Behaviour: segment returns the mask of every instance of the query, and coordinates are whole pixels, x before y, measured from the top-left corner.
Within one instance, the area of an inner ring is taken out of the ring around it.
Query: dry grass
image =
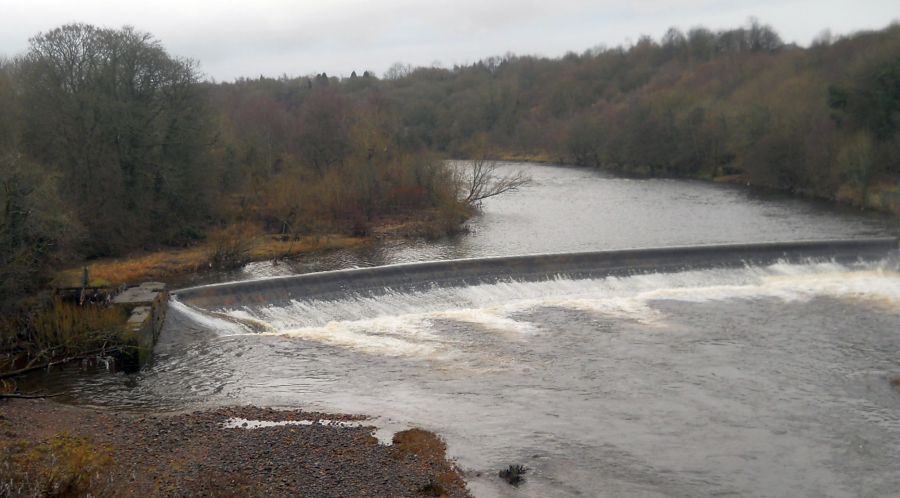
[[[98,305],[79,306],[56,299],[51,299],[34,306],[30,313],[20,316],[20,320],[0,321],[0,337],[3,350],[0,354],[0,374],[7,375],[53,363],[58,363],[127,349],[135,343],[134,333],[125,330],[127,314],[123,308]],[[15,383],[0,383],[0,392],[13,392],[16,388]]]
[[[468,230],[463,224],[472,214],[472,210],[462,205],[428,210],[424,210],[414,216],[396,216],[383,219],[376,224],[371,231],[371,235],[377,238],[389,238],[393,237],[410,238],[423,238],[429,240],[434,240],[460,233],[464,233]]]
[[[553,163],[558,163],[563,162],[559,159],[546,152],[520,152],[506,151],[496,154],[498,160],[504,161],[517,162]]]
[[[421,490],[424,494],[429,494],[433,496],[446,496],[449,489],[465,489],[465,482],[450,462],[446,458],[446,444],[439,436],[431,432],[415,428],[396,433],[392,439],[394,446],[403,451],[409,452],[417,456],[420,461],[436,470],[440,469],[433,482]]]
[[[131,257],[95,261],[89,265],[92,284],[114,285],[127,284],[158,280],[164,281],[170,277],[212,268],[214,265],[211,259],[217,252],[217,241],[211,241],[205,244],[183,249],[159,251]],[[243,246],[238,248],[248,259],[257,261],[295,256],[302,254],[327,250],[360,246],[368,242],[365,238],[335,236],[307,237],[297,240],[284,241],[268,235],[255,235]],[[81,268],[74,268],[60,272],[57,276],[55,284],[60,287],[74,287],[80,285],[82,272]],[[235,248],[230,246],[225,249]]]
[[[55,300],[35,314],[28,328],[30,333],[28,344],[38,352],[54,352],[58,355],[76,354],[82,351],[100,347],[105,343],[116,344],[126,340],[123,330],[127,315],[122,308],[90,305],[80,306]]]
[[[104,474],[114,461],[112,449],[95,445],[87,439],[73,436],[63,432],[46,441],[35,443],[24,441],[0,441],[0,453],[2,460],[0,467],[0,496],[42,496],[65,497],[88,496],[111,496],[109,480]]]
[[[393,436],[393,444],[402,449],[410,452],[422,458],[429,459],[442,459],[445,457],[446,445],[440,437],[433,433],[420,429],[412,429],[404,431],[398,432]]]

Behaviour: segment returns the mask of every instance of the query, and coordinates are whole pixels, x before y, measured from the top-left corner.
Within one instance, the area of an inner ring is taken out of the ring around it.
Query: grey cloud
[[[396,61],[427,65],[438,59],[449,65],[509,51],[556,56],[568,50],[580,51],[599,44],[616,45],[644,34],[659,36],[672,24],[685,29],[702,23],[714,28],[734,27],[753,15],[773,25],[786,39],[807,42],[820,30],[827,27],[838,33],[884,26],[898,14],[894,2],[885,0],[757,1],[752,4],[728,0],[644,0],[640,1],[526,0],[390,0],[377,2],[354,0],[310,1],[266,0],[249,1],[209,0],[157,0],[153,2],[109,2],[102,0],[0,0],[0,53],[9,55],[26,50],[28,37],[60,24],[77,20],[105,26],[134,25],[157,36],[173,54],[199,59],[207,74],[221,80],[243,75],[305,74],[322,71],[347,75],[351,70],[374,69],[380,72]]]

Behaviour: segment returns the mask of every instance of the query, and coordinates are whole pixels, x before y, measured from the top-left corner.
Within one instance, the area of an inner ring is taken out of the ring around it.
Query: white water
[[[896,260],[851,265],[817,262],[577,280],[558,278],[543,282],[514,282],[458,288],[436,288],[420,293],[357,294],[335,301],[295,301],[288,305],[215,310],[213,314],[180,305],[173,309],[191,322],[197,317],[220,336],[202,351],[159,371],[149,398],[159,399],[162,389],[182,402],[193,395],[227,405],[235,400],[369,415],[376,426],[423,426],[444,435],[478,496],[689,496],[727,494],[746,496],[885,496],[900,486],[900,398],[887,381],[900,372],[900,274]],[[498,468],[522,462],[532,469],[525,487],[509,488],[494,477]],[[194,381],[189,394],[179,372],[200,367],[216,382]]]
[[[656,326],[666,318],[650,306],[651,302],[661,300],[697,303],[735,299],[776,299],[786,303],[821,297],[859,301],[888,309],[900,309],[900,277],[892,261],[861,264],[852,269],[833,262],[823,262],[801,265],[783,263],[764,267],[689,271],[672,274],[657,274],[577,280],[560,277],[544,282],[510,282],[463,287],[435,288],[424,292],[406,293],[387,290],[376,295],[355,294],[340,300],[295,300],[288,306],[249,307],[217,310],[215,316],[176,302],[177,309],[222,336],[262,333],[319,342],[373,354],[451,360],[459,354],[457,341],[432,331],[433,322],[443,320],[465,323],[510,339],[523,339],[537,331],[534,324],[516,316],[544,307],[589,312],[608,317],[632,320],[648,326]]]

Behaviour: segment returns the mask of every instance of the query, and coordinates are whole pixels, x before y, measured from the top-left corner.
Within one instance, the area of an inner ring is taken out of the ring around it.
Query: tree
[[[25,121],[24,147],[31,157],[61,172],[67,186],[66,195],[88,230],[93,245],[87,249],[93,254],[106,254],[155,238],[169,238],[175,230],[202,213],[203,184],[207,177],[199,166],[209,140],[201,95],[198,88],[195,62],[171,57],[152,36],[129,27],[118,30],[97,28],[86,24],[70,24],[33,37],[23,65]]]
[[[390,66],[384,75],[384,78],[388,80],[398,80],[406,77],[410,75],[413,71],[413,67],[409,64],[405,64],[401,62],[397,62]]]
[[[299,114],[297,140],[301,156],[317,173],[322,173],[331,167],[342,163],[351,151],[350,135],[351,119],[349,104],[344,96],[335,88],[316,88],[306,99]]]
[[[661,45],[668,59],[682,56],[687,54],[688,40],[684,33],[672,26],[663,36],[661,40]]]
[[[747,31],[748,43],[750,50],[756,52],[773,52],[783,48],[783,42],[778,34],[768,25],[761,24],[757,19],[753,18],[750,21],[750,25]]]
[[[465,168],[456,168],[455,173],[455,180],[463,203],[471,208],[477,208],[484,199],[515,191],[531,182],[531,178],[520,170],[506,175],[499,175],[497,171],[497,162],[481,158],[469,161]]]
[[[21,155],[13,150],[0,151],[0,313],[4,313],[22,297],[40,289],[50,278],[53,264],[59,253],[60,246],[66,244],[77,232],[60,204],[55,186],[55,178],[36,165],[28,163]]]

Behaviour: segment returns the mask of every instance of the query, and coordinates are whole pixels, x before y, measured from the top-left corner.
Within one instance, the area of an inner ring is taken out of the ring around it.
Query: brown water
[[[827,261],[578,280],[563,277],[545,282],[511,282],[415,292],[349,293],[336,301],[297,300],[286,306],[220,307],[204,311],[173,302],[153,366],[135,376],[54,374],[41,380],[65,387],[78,402],[138,410],[180,410],[212,405],[251,403],[369,414],[385,429],[420,425],[443,434],[477,496],[891,496],[900,486],[900,395],[888,383],[900,371],[900,268],[895,255],[878,262],[843,265]],[[669,180],[622,180],[585,170],[524,165],[536,180],[530,188],[485,204],[485,214],[471,222],[472,234],[435,243],[399,243],[298,262],[294,266],[258,264],[219,278],[255,278],[288,272],[430,259],[709,243],[853,237],[891,234],[891,220],[710,184]],[[529,466],[528,482],[517,489],[496,479],[497,470],[513,462]]]

